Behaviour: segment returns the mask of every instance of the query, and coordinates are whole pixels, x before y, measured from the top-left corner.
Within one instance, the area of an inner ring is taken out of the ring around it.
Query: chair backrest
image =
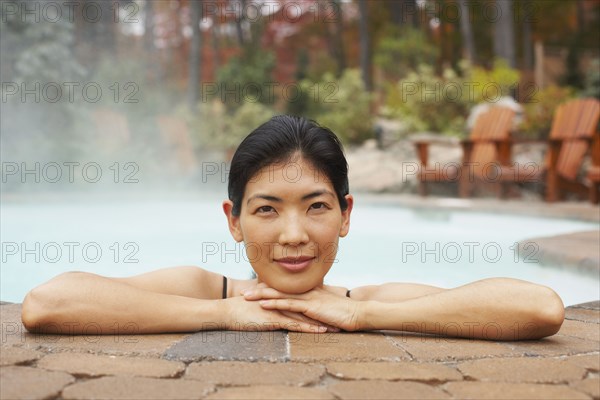
[[[600,102],[592,98],[578,99],[571,100],[560,105],[555,112],[550,135],[550,139],[562,139],[563,141],[557,161],[556,170],[558,174],[569,180],[575,180],[589,146],[589,141],[593,136],[597,129],[598,123],[600,116]]]
[[[493,106],[487,111],[479,116],[476,121],[470,134],[470,138],[473,142],[473,148],[469,162],[473,163],[473,172],[476,176],[487,175],[493,175],[495,171],[485,172],[491,163],[497,162],[499,158],[496,145],[490,140],[509,140],[515,114],[514,110],[505,107]]]

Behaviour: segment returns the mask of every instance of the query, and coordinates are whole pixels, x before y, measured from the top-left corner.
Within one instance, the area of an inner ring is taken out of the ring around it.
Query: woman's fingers
[[[277,310],[278,312],[291,318],[295,320],[299,320],[317,326],[324,326],[327,328],[327,332],[340,332],[339,328],[330,325],[317,320],[311,319],[313,318],[308,317],[301,313],[293,312],[289,311]]]
[[[304,314],[308,309],[307,305],[304,301],[300,301],[293,299],[286,298],[284,299],[278,299],[260,300],[259,303],[264,309],[274,309],[282,311],[290,311]]]
[[[266,287],[261,288],[257,287],[249,290],[246,290],[242,292],[243,295],[246,300],[256,300],[264,298],[281,298],[290,296],[291,295],[281,293],[275,289]]]

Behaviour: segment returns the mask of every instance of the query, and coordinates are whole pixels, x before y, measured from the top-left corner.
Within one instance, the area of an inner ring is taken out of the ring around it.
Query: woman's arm
[[[462,286],[392,304],[378,301],[366,301],[361,303],[358,324],[361,329],[386,329],[430,333],[441,335],[496,340],[512,340],[535,339],[556,334],[564,321],[564,306],[559,296],[549,288],[521,280],[504,278],[494,278],[479,281]]]
[[[122,334],[169,332],[180,332],[200,330],[202,326],[202,321],[218,321],[223,302],[198,299],[171,294],[160,293],[142,289],[115,279],[84,272],[67,272],[56,277],[30,291],[24,299],[22,307],[22,320],[26,328],[30,331],[49,333],[56,332],[79,334],[83,333]]]
[[[206,274],[213,274],[198,268],[179,267],[179,270],[169,269],[130,278],[110,278],[84,272],[71,272],[62,274],[29,292],[22,303],[22,322],[29,331],[43,333],[94,334],[128,334],[182,332],[217,329],[248,330],[284,329],[313,332],[318,329],[318,324],[307,322],[308,318],[301,315],[294,319],[292,313],[284,314],[277,311],[264,310],[257,303],[247,302],[241,297],[215,300],[190,297],[186,295],[209,296],[198,286],[218,286],[215,291],[221,292],[221,279],[218,285]]]
[[[446,289],[428,285],[412,283],[399,283],[388,283],[377,285],[361,286],[351,290],[351,298],[357,300],[363,301],[372,300],[389,303],[395,303],[431,294],[445,291]]]
[[[564,306],[558,295],[549,288],[521,280],[505,278],[493,278],[482,280],[452,289],[443,290],[396,303],[390,303],[372,300],[358,301],[331,294],[320,288],[300,295],[288,295],[266,287],[259,287],[245,294],[246,299],[251,300],[266,299],[260,302],[263,308],[300,312],[313,319],[347,330],[396,330],[438,334],[448,336],[496,340],[511,340],[534,339],[555,334],[560,328],[564,319]]]

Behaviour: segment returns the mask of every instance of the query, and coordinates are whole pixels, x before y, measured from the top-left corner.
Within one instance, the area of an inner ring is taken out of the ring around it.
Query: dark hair
[[[317,122],[300,117],[285,115],[280,115],[274,117],[254,130],[241,142],[232,159],[229,175],[228,188],[228,195],[233,204],[232,214],[239,217],[241,210],[241,205],[247,183],[252,178],[263,168],[269,165],[286,162],[296,153],[309,162],[320,172],[325,174],[333,186],[342,210],[346,210],[348,205],[345,196],[349,193],[348,168],[341,143],[335,134],[327,128],[320,126]]]

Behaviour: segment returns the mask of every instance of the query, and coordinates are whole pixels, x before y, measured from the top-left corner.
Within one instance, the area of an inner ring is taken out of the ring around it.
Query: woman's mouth
[[[285,269],[291,272],[299,272],[307,268],[312,261],[314,260],[315,256],[301,256],[299,257],[286,257],[273,260],[278,264]]]

